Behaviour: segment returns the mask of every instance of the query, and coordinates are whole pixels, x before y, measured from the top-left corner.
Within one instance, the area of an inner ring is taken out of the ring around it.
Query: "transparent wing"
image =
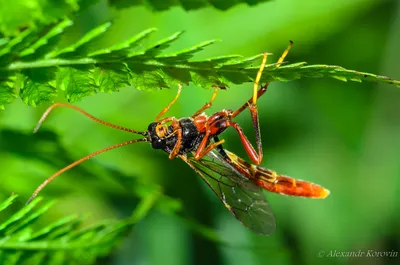
[[[183,159],[190,166],[194,169],[211,188],[233,215],[248,228],[253,231],[260,234],[268,235],[274,232],[276,228],[275,219],[273,212],[261,188],[257,186],[254,182],[244,176],[231,163],[227,162],[221,154],[217,150],[213,150],[204,157],[197,161],[190,157]]]

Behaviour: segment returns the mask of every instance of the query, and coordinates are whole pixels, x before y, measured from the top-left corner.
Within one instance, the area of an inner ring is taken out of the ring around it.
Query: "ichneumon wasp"
[[[139,142],[148,142],[156,149],[161,149],[168,153],[170,159],[179,157],[198,173],[219,198],[230,212],[241,222],[252,231],[267,235],[272,233],[276,227],[274,215],[263,193],[263,189],[281,194],[314,198],[324,198],[329,195],[329,191],[318,185],[309,182],[298,180],[278,174],[271,170],[258,166],[262,161],[263,155],[257,105],[257,99],[267,91],[268,83],[259,87],[259,82],[266,63],[268,54],[264,53],[263,59],[254,83],[252,97],[235,111],[225,109],[217,112],[208,117],[203,111],[210,108],[218,93],[218,87],[214,91],[211,100],[203,106],[193,116],[178,119],[174,117],[161,118],[177,100],[182,90],[182,86],[180,84],[176,96],[158,115],[155,120],[148,127],[147,131],[138,131],[116,125],[100,120],[81,109],[72,105],[64,103],[56,103],[49,107],[42,116],[34,130],[36,132],[50,112],[56,107],[67,107],[75,110],[97,122],[116,129],[144,136],[144,138],[136,139],[110,146],[83,157],[55,173],[42,183],[33,193],[28,202],[35,198],[42,189],[59,175],[86,160],[109,150]],[[237,132],[247,154],[254,164],[250,164],[222,147],[224,140],[219,140],[219,135],[229,127],[233,127]],[[232,120],[249,107],[255,132],[257,152],[250,142],[239,125]],[[276,64],[278,68],[288,53],[293,43],[291,43],[281,56]]]

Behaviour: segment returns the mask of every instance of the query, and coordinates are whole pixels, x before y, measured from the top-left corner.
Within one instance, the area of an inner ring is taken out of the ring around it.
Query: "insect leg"
[[[203,155],[201,155],[204,150],[205,150],[210,137],[210,133],[207,129],[206,133],[199,146],[195,153],[194,158],[195,160],[199,160]]]
[[[172,121],[176,119],[175,117],[169,117],[162,119],[158,121],[161,125],[162,124]]]
[[[225,160],[230,161],[231,161],[230,157],[228,155],[222,145],[220,145],[216,146],[216,147],[219,153],[223,156]],[[218,136],[214,136],[214,138],[213,136],[214,142],[220,142],[220,140]]]
[[[196,153],[196,154],[195,159],[198,160],[202,158],[204,156],[209,152],[215,148],[223,144],[226,141],[223,139],[211,144],[207,146],[208,147],[202,150],[200,150],[201,152],[200,151],[198,155],[197,153],[199,150],[199,148]]]
[[[176,155],[178,155],[181,145],[182,139],[182,129],[178,121],[179,120],[174,119],[172,125],[172,126],[174,129],[174,130],[173,134],[177,134],[177,141],[173,149],[169,155],[169,159],[171,159],[175,158]]]
[[[260,129],[257,105],[256,104],[256,100],[264,94],[267,90],[269,83],[267,83],[264,85],[257,91],[258,84],[260,80],[262,72],[265,66],[267,55],[268,54],[264,53],[264,58],[257,75],[254,85],[254,92],[253,97],[248,100],[245,104],[231,115],[231,118],[233,118],[239,114],[248,107],[250,111],[252,119],[253,126],[255,133],[256,142],[258,149],[258,156],[257,154],[240,127],[235,123],[231,122],[232,126],[238,131],[240,138],[244,146],[247,153],[251,159],[255,164],[260,164],[262,161],[262,146]],[[279,67],[288,53],[293,44],[291,40],[289,46],[285,50],[279,59],[277,63],[277,67]]]
[[[182,90],[182,85],[180,84],[178,84],[178,91],[174,99],[159,113],[156,118],[155,121],[158,121],[161,117],[163,115],[169,110],[172,105],[176,102],[179,97]]]
[[[268,53],[264,53],[264,57],[259,70],[256,77],[253,88],[253,96],[242,106],[231,115],[232,119],[233,118],[238,115],[244,110],[248,107],[252,105],[256,105],[256,103],[257,99],[261,97],[267,90],[268,85],[270,84],[269,82],[264,85],[257,91],[259,82],[261,78],[262,72],[264,70],[267,58]],[[289,45],[282,54],[280,58],[278,59],[277,63],[277,67],[279,67],[289,52],[293,44],[291,40]]]
[[[208,102],[193,115],[191,117],[193,118],[197,116],[203,112],[205,110],[211,107],[213,102],[215,99],[217,95],[219,89],[216,86],[214,89],[214,92],[210,101]]]
[[[244,147],[246,152],[252,161],[254,163],[258,165],[262,162],[263,155],[262,148],[261,138],[259,130],[258,121],[258,115],[257,117],[257,128],[255,128],[256,133],[255,133],[258,152],[256,151],[244,133],[242,128],[240,127],[238,123],[231,121],[227,121],[227,126],[231,126],[235,128],[239,135],[241,141]],[[254,111],[257,111],[256,107]]]
[[[290,40],[290,44],[289,45],[282,54],[278,61],[277,62],[277,66],[279,67],[282,63],[285,58],[289,52],[291,48],[293,45],[293,41]]]
[[[267,53],[264,53],[263,55],[263,59],[259,69],[256,76],[256,79],[253,86],[253,91],[252,104],[255,105],[258,97],[258,87],[260,79],[261,79],[262,73],[265,67],[267,60]]]

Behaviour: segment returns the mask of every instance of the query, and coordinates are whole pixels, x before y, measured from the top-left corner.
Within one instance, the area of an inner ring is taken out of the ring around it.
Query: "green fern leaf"
[[[3,47],[0,51],[0,55],[1,63],[4,64],[4,57],[5,55],[9,55],[13,52],[17,52],[20,50],[17,46],[26,43],[26,41],[28,41],[30,35],[34,32],[34,28],[30,28],[23,31],[18,35],[14,38],[9,40],[5,43],[4,43]]]
[[[36,199],[13,214],[0,224],[0,264],[8,265],[13,264],[23,265],[50,264],[93,264],[97,258],[108,254],[120,241],[123,237],[131,228],[133,224],[141,220],[155,204],[161,194],[158,190],[143,197],[142,201],[135,210],[130,218],[125,219],[121,221],[103,221],[85,228],[81,228],[81,224],[86,218],[74,215],[65,217],[38,230],[35,222],[54,204],[53,200],[41,206],[41,198]],[[15,203],[17,196],[13,195],[0,204],[0,211],[3,216],[9,212],[12,204]]]
[[[136,35],[121,43],[117,44],[105,49],[101,49],[97,51],[88,54],[88,56],[93,58],[100,59],[104,59],[115,58],[115,59],[128,57],[129,52],[135,48],[139,45],[141,40],[145,39],[147,37],[153,32],[157,30],[156,28],[150,28]]]
[[[8,104],[14,101],[15,98],[17,98],[18,94],[12,85],[11,80],[8,81],[10,82],[4,81],[0,81],[0,108],[3,109],[4,109],[4,105]]]
[[[58,57],[63,57],[72,58],[79,57],[79,55],[83,55],[87,54],[87,49],[90,48],[90,44],[96,41],[96,38],[100,36],[111,26],[111,25],[110,21],[92,30],[86,34],[77,42],[60,50],[51,52],[45,55],[45,59],[50,59]]]
[[[5,37],[4,38],[0,38],[0,48],[1,48],[9,42],[9,38]]]
[[[239,4],[247,4],[251,6],[260,3],[266,2],[271,0],[186,0],[176,1],[168,0],[170,1],[162,0],[146,0],[148,1],[140,0],[131,1],[127,0],[112,0],[110,4],[120,8],[125,8],[130,6],[145,5],[156,11],[163,11],[175,6],[180,6],[186,10],[193,10],[211,6],[221,10],[225,10]]]
[[[32,28],[37,27],[39,28],[44,25],[47,25],[61,19],[78,10],[82,7],[87,6],[96,2],[96,0],[87,0],[83,1],[79,0],[67,0],[49,1],[37,0],[23,1],[20,0],[16,1],[0,1],[0,31],[7,36],[16,35],[18,34],[21,28],[32,27]]]
[[[74,23],[70,20],[64,20],[57,25],[53,27],[50,28],[48,32],[47,32],[40,38],[30,46],[25,49],[20,53],[20,57],[24,57],[35,53],[39,58],[43,53],[40,52],[39,49],[45,50],[49,50],[51,47],[52,42],[57,41],[60,35],[65,29],[73,24]],[[35,57],[29,57],[30,60],[35,59]]]
[[[154,32],[154,28],[146,30],[120,43],[116,43],[107,48],[95,48],[98,39],[104,36],[110,28],[111,24],[106,23],[91,30],[75,43],[69,44],[65,47],[59,47],[58,41],[68,27],[72,25],[72,21],[65,20],[52,27],[47,27],[39,31],[28,29],[12,39],[3,39],[0,51],[0,107],[10,103],[15,99],[17,94],[26,104],[33,106],[46,102],[52,101],[56,95],[62,91],[66,99],[71,102],[79,101],[84,97],[96,94],[98,92],[113,92],[127,86],[133,86],[137,89],[146,90],[174,87],[179,83],[186,84],[192,82],[196,85],[203,88],[218,87],[224,88],[234,84],[241,84],[247,82],[253,82],[259,67],[255,66],[263,55],[258,55],[246,58],[236,55],[222,56],[199,60],[192,60],[193,56],[218,40],[210,40],[179,51],[166,53],[165,49],[169,47],[181,36],[182,32],[175,33],[168,37],[148,46],[143,46],[142,41]],[[339,66],[319,65],[307,65],[303,62],[279,66],[275,64],[266,65],[260,82],[281,81],[289,81],[307,77],[312,78],[329,77],[344,81],[374,81],[400,85],[400,81],[387,77],[345,69]]]
[[[38,0],[22,1],[0,1],[0,31],[7,36],[14,36],[19,33],[19,29],[29,27],[40,27],[66,17],[79,10],[83,10],[87,7],[98,2],[98,0],[68,0],[48,1]],[[247,4],[250,6],[269,1],[270,0],[185,0],[177,1],[155,0],[115,0],[111,1],[105,1],[113,7],[145,6],[155,11],[162,11],[176,6],[180,6],[186,10],[191,10],[209,7],[213,7],[222,10],[228,9],[239,4]]]

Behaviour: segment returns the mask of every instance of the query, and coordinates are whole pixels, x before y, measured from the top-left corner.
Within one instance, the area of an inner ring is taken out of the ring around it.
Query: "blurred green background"
[[[146,188],[161,187],[164,193],[182,203],[182,209],[176,214],[157,208],[138,224],[119,249],[109,257],[99,260],[98,264],[161,264],[165,265],[196,264],[400,264],[400,256],[400,90],[394,86],[370,83],[347,83],[330,79],[305,79],[287,83],[273,83],[264,97],[258,100],[264,152],[263,166],[293,177],[318,183],[330,190],[332,194],[325,200],[305,199],[265,193],[277,218],[277,232],[268,237],[259,236],[247,230],[230,214],[197,175],[180,159],[170,161],[166,154],[143,143],[114,150],[90,160],[64,174],[42,192],[46,199],[58,198],[58,205],[45,217],[50,220],[73,213],[91,213],[88,223],[107,218],[123,218],[130,214],[138,202],[138,194],[146,193]],[[81,36],[90,29],[108,20],[114,21],[109,37],[100,44],[105,46],[127,38],[147,28],[156,27],[160,30],[148,42],[156,40],[182,29],[186,32],[170,50],[178,50],[205,40],[218,38],[224,41],[206,49],[198,58],[220,55],[237,54],[248,56],[263,52],[274,52],[269,61],[274,63],[291,39],[295,44],[286,60],[290,62],[306,61],[311,64],[332,64],[400,79],[400,2],[395,0],[358,0],[314,1],[279,0],[253,6],[239,5],[226,11],[209,8],[188,12],[179,7],[156,13],[145,7],[114,9],[102,1],[80,12],[71,39]],[[69,109],[58,109],[52,113],[37,135],[31,132],[46,106],[31,108],[18,101],[0,113],[0,200],[14,192],[21,195],[20,200],[25,200],[44,179],[71,162],[98,149],[135,137],[100,125]],[[125,87],[119,93],[95,95],[75,104],[101,119],[137,130],[144,130],[166,104],[175,96],[176,88],[149,93]],[[185,87],[181,96],[167,115],[179,117],[191,115],[211,97],[212,91],[191,86]],[[237,109],[251,94],[251,83],[220,92],[209,114],[224,108]],[[360,251],[397,251],[397,258],[329,258],[331,251]],[[226,148],[247,159],[234,130],[228,130],[223,134]],[[207,239],[195,228],[197,223],[211,228],[223,239],[223,243]],[[250,115],[246,112],[236,118],[252,140],[253,134]]]

